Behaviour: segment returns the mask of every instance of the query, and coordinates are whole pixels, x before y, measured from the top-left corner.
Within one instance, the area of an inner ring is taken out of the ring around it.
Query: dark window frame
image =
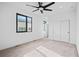
[[[32,32],[32,17],[28,16],[22,14],[16,13],[16,33],[21,33],[28,32]],[[26,30],[24,31],[18,31],[18,15],[25,17],[26,17]],[[30,17],[31,19],[31,31],[27,31],[27,17]]]

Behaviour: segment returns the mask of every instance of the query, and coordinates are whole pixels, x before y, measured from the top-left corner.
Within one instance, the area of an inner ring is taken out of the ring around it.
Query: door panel
[[[61,34],[60,32],[61,36],[61,39],[62,41],[69,42],[69,21],[65,20],[67,21],[61,21]]]
[[[49,28],[52,30],[49,34],[52,32],[52,35],[50,36],[49,37],[53,36],[52,37],[52,39],[55,40],[62,41],[69,42],[69,38],[70,34],[69,29],[70,24],[69,26],[69,21],[67,20],[63,20],[59,21],[54,21],[51,27],[53,28]]]

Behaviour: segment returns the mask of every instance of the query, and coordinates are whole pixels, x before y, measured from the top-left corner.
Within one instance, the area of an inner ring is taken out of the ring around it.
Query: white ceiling
[[[76,7],[76,3],[74,2],[56,2],[55,4],[48,7],[48,8],[54,10],[51,12],[58,12],[56,13],[62,12],[71,11],[75,11]],[[31,3],[25,3],[26,6],[26,4],[38,6],[38,5],[37,1],[36,3],[32,2],[34,3],[30,2]],[[31,11],[35,9],[36,8],[34,8],[27,6],[25,7],[31,10]],[[43,2],[43,5],[45,5],[51,2]],[[46,10],[46,12],[47,12],[47,11]]]
[[[52,12],[48,11],[44,11],[44,13],[49,13],[52,14],[50,13],[57,14],[67,12],[75,12],[76,10],[76,3],[78,2],[56,2],[55,4],[48,7],[48,8],[54,10]],[[15,2],[17,3],[13,2],[15,3],[8,3],[12,5],[17,5],[15,6],[23,10],[31,12],[37,8],[30,7],[25,5],[28,5],[26,4],[31,5],[38,6],[38,3],[36,2]],[[45,5],[51,2],[43,2],[43,5]],[[37,12],[33,12],[36,13],[41,13],[39,11],[35,11]]]

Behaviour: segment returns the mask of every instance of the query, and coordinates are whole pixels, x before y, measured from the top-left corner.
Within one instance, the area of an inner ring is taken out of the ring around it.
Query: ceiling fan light
[[[43,10],[43,8],[39,8],[39,10]]]

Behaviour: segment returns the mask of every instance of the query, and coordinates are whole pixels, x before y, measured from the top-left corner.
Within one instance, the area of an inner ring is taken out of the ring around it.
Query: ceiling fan
[[[43,2],[38,2],[38,6],[29,5],[25,5],[28,6],[33,7],[38,9],[31,11],[34,12],[40,10],[40,11],[43,15],[43,11],[52,11],[52,9],[48,9],[46,8],[56,3],[54,2],[52,2],[48,4],[43,6]]]

